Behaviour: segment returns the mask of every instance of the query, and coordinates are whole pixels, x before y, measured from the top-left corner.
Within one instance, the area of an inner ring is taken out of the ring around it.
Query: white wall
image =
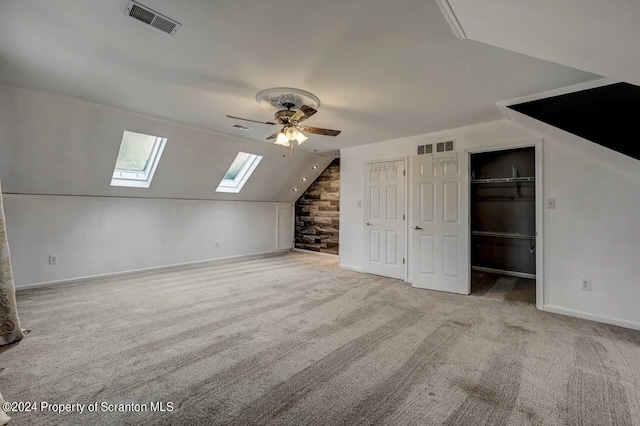
[[[604,149],[593,149],[588,142],[581,144],[555,137],[546,137],[543,146],[543,186],[544,198],[556,198],[556,210],[544,210],[544,309],[552,311],[640,329],[640,227],[638,223],[640,208],[640,162],[635,162],[636,168],[629,168],[629,158]],[[505,120],[480,125],[346,149],[341,152],[340,263],[345,268],[361,270],[363,266],[363,209],[357,205],[363,198],[363,164],[368,161],[383,160],[414,155],[417,145],[455,139],[457,150],[507,147],[540,141],[540,137],[519,128]],[[592,279],[593,288],[591,292],[581,290],[579,284],[580,277]]]
[[[545,210],[545,310],[575,315],[640,329],[640,179],[633,179],[628,176],[628,170],[617,172],[596,158],[577,154],[578,146],[556,139],[549,139],[545,146],[545,198],[556,198],[556,210]],[[592,279],[593,291],[580,291],[579,282],[582,277]],[[640,173],[640,161],[636,166],[636,171]]]
[[[276,251],[277,210],[290,211],[293,205],[286,203],[171,200],[99,197],[11,195],[7,194],[4,199],[7,228],[17,289],[34,284],[227,257],[256,253]],[[59,255],[59,264],[54,266],[48,264],[49,255]],[[215,248],[215,241],[220,241],[220,248]],[[293,230],[293,220],[289,224]]]
[[[276,250],[278,230],[277,210],[290,211],[293,202],[333,159],[300,150],[292,157],[271,143],[253,141],[68,97],[0,84],[0,178],[3,185],[8,230],[17,287],[48,282]],[[168,137],[167,144],[149,189],[113,187],[109,185],[124,130]],[[262,161],[239,194],[216,193],[215,188],[239,151],[264,155]],[[59,255],[59,265],[48,266],[48,255]],[[214,241],[220,241],[220,248],[215,248]],[[286,247],[285,237],[279,248]]]

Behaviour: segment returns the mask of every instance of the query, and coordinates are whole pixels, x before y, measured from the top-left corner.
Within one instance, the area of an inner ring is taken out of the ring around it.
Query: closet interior
[[[471,154],[471,193],[471,260],[472,270],[471,291],[473,295],[524,303],[535,304],[536,244],[536,204],[535,147],[525,148]]]

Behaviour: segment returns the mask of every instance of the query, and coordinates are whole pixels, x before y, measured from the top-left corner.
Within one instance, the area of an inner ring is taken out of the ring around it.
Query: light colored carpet
[[[495,273],[472,271],[471,282],[471,296],[484,297],[495,300],[524,303],[535,305],[536,301],[536,281],[532,279],[519,278]]]
[[[46,401],[50,403],[130,403],[173,402],[173,412],[56,414],[52,413],[12,413],[15,425],[48,424],[170,424],[174,425],[223,424],[237,425],[370,424],[424,425],[429,424],[546,424],[615,425],[640,424],[640,332],[540,312],[528,305],[412,289],[407,283],[340,270],[333,258],[297,253],[240,259],[18,292],[22,323],[33,330],[19,346],[0,355],[0,390],[7,401]]]

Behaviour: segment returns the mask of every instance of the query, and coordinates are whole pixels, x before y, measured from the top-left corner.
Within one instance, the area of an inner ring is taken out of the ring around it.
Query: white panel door
[[[431,155],[419,155],[412,158],[411,168],[412,180],[412,199],[411,248],[409,262],[413,287],[465,294],[470,294],[468,235],[468,223],[465,199],[467,195],[466,187],[462,183],[462,178],[466,165],[466,159],[452,153],[442,157],[435,157]]]
[[[396,161],[366,165],[365,169],[364,244],[364,272],[400,279],[405,279],[405,252],[406,248],[405,193],[405,161]]]

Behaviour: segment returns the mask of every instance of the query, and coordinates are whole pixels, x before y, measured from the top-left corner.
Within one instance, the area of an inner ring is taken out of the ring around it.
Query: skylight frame
[[[133,132],[124,131],[119,152],[114,169],[110,186],[146,188],[149,188],[161,157],[167,142],[167,138]],[[118,160],[122,152],[127,134],[136,134],[155,138],[154,144],[150,153],[145,170],[139,172],[117,169]]]
[[[230,193],[239,193],[259,164],[264,157],[260,155],[247,153],[241,151],[236,156],[225,174],[225,176],[229,173],[236,159],[241,155],[249,155],[236,175],[234,179],[226,179],[223,177],[218,186],[215,192]]]

